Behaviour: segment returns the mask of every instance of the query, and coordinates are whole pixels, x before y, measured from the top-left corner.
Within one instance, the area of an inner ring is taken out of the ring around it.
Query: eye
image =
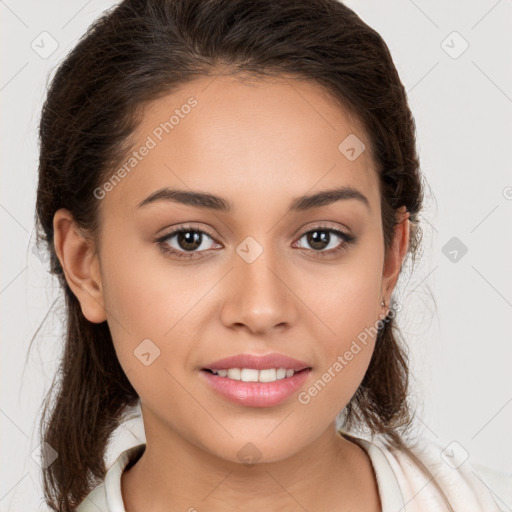
[[[319,226],[301,235],[299,241],[305,239],[306,243],[311,247],[313,251],[319,253],[322,257],[336,254],[347,249],[347,246],[355,241],[355,237],[337,229]]]
[[[170,253],[178,257],[187,258],[195,257],[195,253],[204,251],[211,248],[208,245],[208,238],[213,243],[213,237],[205,231],[190,227],[182,226],[169,233],[157,240],[158,245],[164,253]]]
[[[215,245],[214,236],[203,230],[188,226],[181,226],[155,241],[163,252],[179,258],[202,258],[203,256],[198,254],[213,248],[211,244]],[[299,242],[304,238],[306,244],[310,245],[311,249],[315,253],[315,256],[324,257],[334,256],[342,251],[347,250],[349,245],[356,240],[354,236],[334,228],[323,226],[318,226],[313,229],[306,232],[299,238]],[[299,248],[307,250],[301,243]]]

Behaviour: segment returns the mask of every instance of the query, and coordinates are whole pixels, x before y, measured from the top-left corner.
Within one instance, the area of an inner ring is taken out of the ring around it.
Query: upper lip
[[[218,360],[204,367],[203,369],[218,370],[222,369],[239,368],[256,369],[260,370],[264,369],[281,368],[291,369],[298,371],[311,367],[306,363],[279,353],[273,353],[261,356],[250,354],[240,354]]]

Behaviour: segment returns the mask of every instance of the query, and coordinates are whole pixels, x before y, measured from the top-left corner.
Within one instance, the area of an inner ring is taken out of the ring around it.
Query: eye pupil
[[[316,249],[322,249],[329,245],[330,237],[330,233],[325,230],[316,230],[311,232],[307,235],[310,246]]]
[[[200,232],[192,230],[182,231],[177,234],[177,240],[180,247],[185,250],[193,250],[198,248],[201,244],[201,239],[202,235]]]

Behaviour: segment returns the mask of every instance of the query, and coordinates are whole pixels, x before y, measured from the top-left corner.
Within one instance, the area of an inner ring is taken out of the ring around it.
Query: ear
[[[389,303],[389,299],[397,283],[402,264],[408,249],[409,243],[409,239],[410,223],[409,218],[410,214],[406,211],[406,207],[404,206],[397,210],[398,222],[395,227],[391,245],[387,251],[383,267],[382,290],[382,296],[387,303]]]
[[[53,219],[54,237],[54,245],[56,253],[64,272],[67,283],[80,303],[83,314],[90,322],[100,323],[106,320],[106,313],[104,307],[104,302],[99,264],[94,241],[81,232],[76,224],[70,211],[66,209],[59,209],[55,214]]]

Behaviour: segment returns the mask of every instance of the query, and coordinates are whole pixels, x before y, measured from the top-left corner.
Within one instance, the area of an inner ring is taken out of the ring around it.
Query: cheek
[[[190,333],[197,333],[203,313],[201,298],[212,287],[212,277],[196,271],[190,267],[186,270],[170,263],[157,249],[139,245],[135,242],[123,244],[123,251],[112,235],[104,245],[102,259],[103,289],[109,327],[118,359],[126,374],[139,394],[143,397],[145,386],[151,391],[170,388],[172,379],[167,371],[175,373],[177,367],[180,374],[175,376],[181,380],[184,365],[189,359],[189,353],[194,351],[197,338]],[[121,259],[118,254],[126,254]]]
[[[333,271],[315,280],[315,285],[307,293],[309,308],[317,314],[309,316],[311,324],[315,326],[315,337],[319,344],[317,353],[321,356],[312,384],[299,398],[299,402],[304,405],[310,404],[319,409],[329,409],[329,414],[335,414],[345,406],[356,391],[367,369],[372,356],[378,331],[380,295],[381,261],[377,258],[359,258],[355,261],[348,262],[335,273],[337,277],[333,280]]]
[[[186,312],[193,297],[197,295],[198,283],[190,280],[195,274],[186,272],[169,262],[156,246],[140,239],[134,233],[128,232],[123,235],[104,236],[106,240],[102,253],[105,307],[112,321],[113,328],[119,330],[120,326],[133,337],[155,337],[161,339]]]
[[[328,354],[333,352],[328,349],[342,350],[348,341],[357,337],[359,333],[375,324],[379,317],[381,272],[382,264],[378,257],[367,257],[363,254],[357,253],[336,269],[324,269],[315,272],[315,281],[310,280],[304,286],[302,296],[307,297],[307,304],[310,308],[323,323],[322,337],[318,338],[327,340],[326,347]]]
[[[163,293],[165,282],[148,255],[151,251],[145,250],[133,240],[133,234],[121,235],[122,231],[111,229],[109,233],[105,233],[102,249],[102,281],[104,302],[109,326],[118,358],[127,375],[133,367],[143,366],[141,361],[137,358],[137,348],[146,340],[150,340],[156,345],[152,348],[148,342],[140,348],[149,348],[153,359],[160,349],[162,337],[172,324],[172,305],[164,300]]]

